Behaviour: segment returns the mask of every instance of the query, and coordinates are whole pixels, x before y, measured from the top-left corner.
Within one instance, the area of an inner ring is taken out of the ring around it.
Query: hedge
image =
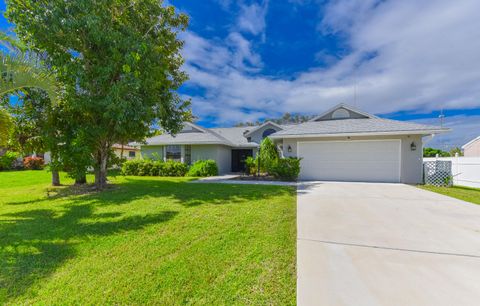
[[[300,159],[293,157],[289,157],[287,158],[281,158],[276,161],[268,170],[269,174],[273,175],[275,178],[286,181],[296,181],[300,172]]]
[[[141,176],[185,176],[188,170],[188,166],[185,164],[180,162],[170,161],[162,162],[164,161],[156,161],[145,159],[146,160],[137,159],[129,160],[124,162],[122,166],[122,175]]]
[[[214,176],[218,175],[218,168],[217,163],[213,160],[198,160],[191,166],[187,174],[188,176],[197,177],[203,177]]]
[[[19,155],[19,154],[15,152],[8,151],[2,156],[0,156],[0,170],[10,170],[14,168],[15,161],[16,161]]]

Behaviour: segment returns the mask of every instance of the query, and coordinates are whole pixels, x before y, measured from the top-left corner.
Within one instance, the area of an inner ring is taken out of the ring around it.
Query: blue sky
[[[480,2],[476,0],[423,0],[342,0],[330,1],[308,0],[259,0],[255,1],[211,0],[196,1],[186,0],[168,0],[172,4],[190,16],[190,28],[182,36],[186,43],[183,53],[186,60],[184,68],[191,78],[181,89],[182,95],[192,99],[193,112],[200,118],[199,123],[204,126],[228,126],[240,121],[249,121],[278,116],[285,112],[308,114],[320,113],[338,103],[346,103],[387,118],[433,124],[439,124],[438,114],[442,108],[445,115],[445,125],[453,129],[452,133],[435,137],[428,145],[439,147],[448,146],[459,146],[480,135],[480,30]],[[10,25],[2,20],[0,25],[4,29]]]

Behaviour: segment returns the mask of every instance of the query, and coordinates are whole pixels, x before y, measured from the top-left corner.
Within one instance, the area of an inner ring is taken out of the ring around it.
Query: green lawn
[[[476,204],[480,204],[480,189],[476,188],[472,188],[459,186],[445,187],[437,187],[428,185],[424,185],[420,188],[435,192],[445,195]]]
[[[208,184],[190,184],[186,178],[111,177],[116,187],[105,192],[73,195],[70,187],[53,190],[48,187],[50,178],[46,171],[25,171],[21,172],[0,172],[0,302],[15,304],[209,304],[217,305],[234,304],[267,304],[274,305],[295,304],[296,273],[295,268],[296,233],[295,216],[295,191],[293,187]]]

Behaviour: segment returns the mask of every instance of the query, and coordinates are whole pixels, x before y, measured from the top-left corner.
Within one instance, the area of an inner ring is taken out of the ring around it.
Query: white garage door
[[[400,176],[401,143],[400,140],[386,140],[382,141],[344,141],[298,142],[298,156],[302,157],[300,179],[305,180],[348,181],[383,182],[400,182]]]

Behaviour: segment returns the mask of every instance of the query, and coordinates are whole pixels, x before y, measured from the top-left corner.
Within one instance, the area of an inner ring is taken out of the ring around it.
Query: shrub
[[[163,168],[161,174],[161,176],[175,176],[173,177],[185,176],[188,170],[188,166],[186,164],[179,162],[169,160],[163,163]]]
[[[160,176],[163,171],[163,164],[165,164],[161,161],[153,161],[151,165],[150,172],[149,176]]]
[[[43,169],[44,165],[44,161],[43,158],[30,156],[25,158],[24,157],[23,164],[25,169],[30,170],[39,170]]]
[[[277,160],[270,170],[270,174],[274,176],[275,178],[286,181],[294,181],[297,179],[300,172],[300,158],[289,157],[287,158],[281,158]]]
[[[257,160],[254,158],[250,156],[245,160],[246,170],[246,174],[249,175],[255,174],[257,170]]]
[[[196,177],[201,177],[214,176],[218,175],[218,167],[215,161],[213,160],[198,160],[191,166],[189,170],[187,175],[189,176]]]
[[[180,162],[171,161],[163,162],[164,161],[146,159],[142,160],[139,159],[129,160],[125,162],[122,167],[122,175],[141,176],[183,176],[187,173],[188,167],[184,164]]]
[[[141,176],[150,176],[152,172],[153,164],[154,163],[150,160],[144,160],[143,162],[138,165],[138,171],[136,175]]]
[[[3,156],[0,156],[0,170],[9,170],[14,168],[14,166],[15,162],[19,155],[17,154],[19,153],[7,151]]]
[[[270,138],[266,137],[261,143],[260,148],[260,154],[259,154],[261,163],[267,172],[271,172],[269,170],[275,165],[277,160],[278,160],[279,156],[278,150],[273,142]]]
[[[122,174],[125,175],[129,175],[134,176],[138,175],[138,169],[140,164],[144,162],[143,160],[139,160],[133,159],[135,160],[129,160],[123,163],[122,168]]]

